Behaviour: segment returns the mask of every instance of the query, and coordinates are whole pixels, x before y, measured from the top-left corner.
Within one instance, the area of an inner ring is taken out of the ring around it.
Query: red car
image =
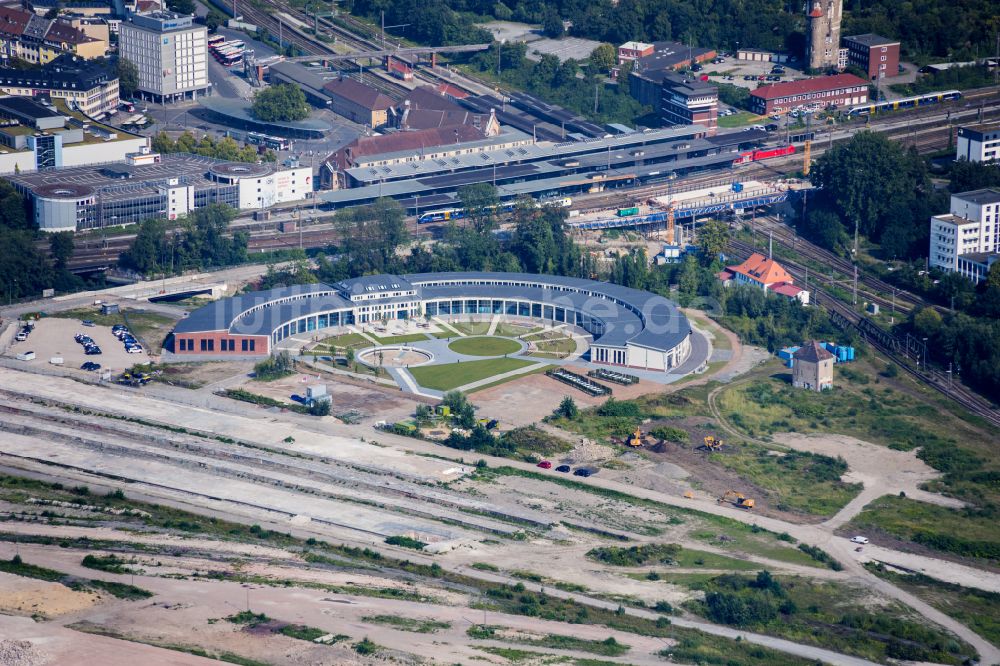
[[[552,464],[550,461],[544,460],[537,464],[537,467],[544,469],[550,469],[552,468]]]

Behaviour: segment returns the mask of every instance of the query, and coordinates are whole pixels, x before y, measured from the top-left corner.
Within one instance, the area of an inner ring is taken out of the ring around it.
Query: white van
[[[869,544],[869,539],[863,536],[857,535],[850,539],[851,542],[857,544]]]
[[[34,360],[36,356],[34,351],[28,351],[17,354],[16,359],[23,361],[30,361]]]
[[[62,366],[64,363],[64,358],[60,356],[55,356],[50,358],[49,363],[53,365]]]

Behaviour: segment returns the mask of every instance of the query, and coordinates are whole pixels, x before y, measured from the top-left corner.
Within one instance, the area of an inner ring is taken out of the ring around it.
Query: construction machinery
[[[620,438],[614,437],[611,438],[612,443],[624,445],[634,449],[641,448],[646,445],[655,445],[658,441],[649,435],[644,435],[638,425],[634,432],[625,437]]]
[[[702,450],[711,452],[714,451],[721,451],[724,445],[724,441],[711,435],[709,435],[704,437],[704,444],[698,448]]]
[[[752,498],[748,498],[741,493],[731,490],[727,490],[724,495],[717,500],[720,504],[725,502],[732,504],[737,507],[748,510],[753,509],[755,503]]]

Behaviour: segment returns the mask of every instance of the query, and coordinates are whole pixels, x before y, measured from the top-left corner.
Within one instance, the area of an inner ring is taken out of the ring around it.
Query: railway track
[[[921,367],[917,355],[912,363],[905,341],[901,340],[894,334],[880,327],[868,318],[826,291],[824,287],[812,285],[812,304],[825,308],[830,313],[834,321],[843,327],[856,329],[865,341],[895,363],[906,372],[973,413],[983,418],[995,426],[1000,427],[1000,414],[990,401],[953,380],[948,374],[929,367]],[[796,280],[805,281],[807,277],[806,268],[794,262],[782,261],[783,264]],[[736,254],[745,258],[757,248],[741,241],[730,241],[730,247]]]

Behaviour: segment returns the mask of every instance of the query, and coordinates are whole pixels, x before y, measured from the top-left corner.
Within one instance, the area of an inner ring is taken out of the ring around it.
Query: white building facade
[[[971,263],[982,264],[981,256],[1000,252],[1000,189],[991,188],[952,195],[949,214],[933,216],[930,223],[929,265],[950,272],[959,272],[974,280],[981,279],[982,273]],[[962,256],[976,255],[976,261],[962,261]]]
[[[138,88],[140,96],[159,101],[169,101],[195,98],[198,94],[207,92],[210,86],[208,74],[207,30],[205,26],[193,24],[192,17],[165,11],[154,11],[144,14],[136,14],[121,24],[119,31],[119,55],[137,65],[139,82]]]
[[[956,160],[964,160],[972,162],[1000,162],[1000,123],[991,123],[958,128],[957,135]]]

